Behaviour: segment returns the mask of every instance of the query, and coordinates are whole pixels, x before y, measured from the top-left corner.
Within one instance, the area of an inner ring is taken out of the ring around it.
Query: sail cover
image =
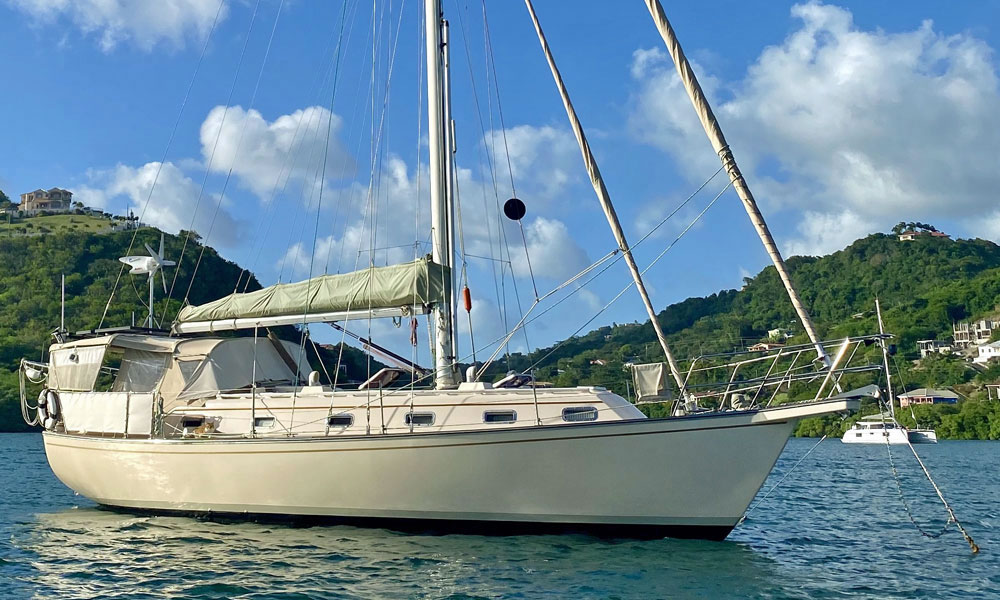
[[[235,293],[202,305],[183,307],[176,320],[180,323],[288,316],[420,306],[443,301],[449,292],[450,268],[423,258],[412,262],[382,267],[376,267],[345,274],[325,275],[294,283],[277,284],[250,293]]]

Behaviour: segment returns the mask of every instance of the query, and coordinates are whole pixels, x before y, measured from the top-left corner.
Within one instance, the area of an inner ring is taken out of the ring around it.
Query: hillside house
[[[900,407],[906,407],[911,405],[928,404],[956,404],[958,399],[958,395],[950,390],[942,390],[927,388],[920,388],[898,396]]]
[[[978,356],[974,357],[972,362],[979,364],[987,364],[993,359],[1000,359],[1000,341],[990,343],[981,345],[978,346]]]
[[[953,346],[951,342],[932,340],[918,340],[917,345],[921,358],[925,358],[929,354],[937,353],[938,354],[951,354],[953,350]]]
[[[53,188],[47,191],[40,189],[30,192],[21,194],[21,202],[17,209],[27,215],[35,215],[42,211],[55,212],[68,212],[73,210],[72,196],[72,192],[58,188]]]
[[[899,241],[913,241],[919,237],[926,236],[933,238],[942,238],[949,239],[950,235],[937,231],[912,230],[903,232],[898,235]]]
[[[1000,383],[986,384],[986,387],[988,395],[988,400],[996,400],[1000,401]]]
[[[784,347],[784,344],[771,342],[760,342],[750,346],[747,350],[750,352],[754,352],[767,351],[777,349]]]
[[[768,331],[768,339],[772,341],[783,341],[791,337],[792,337],[792,333],[789,329],[783,328],[776,328]]]
[[[964,322],[953,325],[954,346],[960,349],[964,349],[974,346],[979,346],[989,343],[993,330],[1000,326],[999,322],[988,319],[983,319],[970,324]]]

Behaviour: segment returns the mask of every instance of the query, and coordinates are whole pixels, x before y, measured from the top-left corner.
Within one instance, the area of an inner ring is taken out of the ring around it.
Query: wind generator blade
[[[163,286],[164,294],[168,293],[168,290],[166,280],[165,272],[163,269],[159,269]]]
[[[159,255],[150,247],[148,243],[144,243],[144,245],[157,268],[161,265],[160,255]]]
[[[162,263],[164,255],[164,237],[165,237],[163,233],[161,233],[161,237],[159,247],[159,251],[157,255],[158,260]]]

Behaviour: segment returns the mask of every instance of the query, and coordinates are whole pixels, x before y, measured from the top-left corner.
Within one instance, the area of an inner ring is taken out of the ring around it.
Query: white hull
[[[885,445],[887,441],[891,445],[899,445],[923,443],[937,443],[936,433],[932,430],[911,430],[900,428],[877,430],[865,430],[849,429],[842,438],[843,443],[856,444],[876,444]]]
[[[918,429],[916,430],[908,430],[908,435],[910,443],[937,443],[936,431],[932,430]]]
[[[466,431],[320,438],[196,439],[118,439],[45,432],[45,448],[54,473],[70,488],[103,505],[146,510],[355,519],[427,520],[458,525],[468,521],[505,526],[511,524],[555,525],[633,535],[640,529],[652,534],[721,539],[733,528],[765,480],[799,418],[852,409],[849,401],[829,401],[762,410],[662,420],[637,420]]]

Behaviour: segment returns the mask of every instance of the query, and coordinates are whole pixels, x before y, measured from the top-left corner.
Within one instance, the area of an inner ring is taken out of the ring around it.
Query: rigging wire
[[[386,44],[388,51],[386,76],[380,117],[377,131],[375,127],[375,113],[376,95],[377,49],[385,26],[376,28],[376,10],[373,2],[372,23],[372,31],[371,92],[369,96],[372,111],[371,130],[370,175],[369,180],[368,197],[360,235],[358,239],[358,250],[355,260],[355,272],[360,262],[365,231],[369,231],[369,266],[373,268],[375,259],[375,242],[377,235],[377,192],[375,183],[381,171],[381,158],[382,137],[386,127],[386,117],[391,81],[402,23],[402,19],[404,0],[401,4],[394,37],[391,33],[391,15],[390,19],[390,35],[386,35]],[[346,342],[346,332],[341,333],[341,345],[337,363],[337,375],[343,356],[344,346]],[[371,338],[371,298],[369,298],[368,337]],[[367,353],[367,362],[369,375],[371,370],[371,354]],[[384,23],[384,18],[379,17],[377,22]],[[369,278],[374,275],[370,271]]]
[[[183,98],[161,159],[158,165],[147,196],[140,213],[138,222],[141,223],[152,196],[176,133],[180,121],[208,49],[209,44],[217,27],[222,10],[225,4],[225,0],[220,0],[219,5],[204,44],[190,81]],[[123,275],[126,265],[122,264],[100,319],[97,329],[102,327],[118,286]],[[126,251],[126,255],[130,254],[136,240],[139,231],[138,226],[134,231],[128,247]]]
[[[225,108],[219,125],[219,129],[206,168],[202,184],[192,216],[191,227],[193,228],[194,221],[203,198],[218,146],[235,91],[244,60],[260,5],[260,0],[257,0],[250,20],[245,40],[239,58]],[[209,229],[209,234],[205,236],[204,241],[189,282],[182,305],[188,302],[191,290],[206,247],[209,241],[209,237],[221,204],[221,195],[220,200],[212,219],[212,224]],[[180,269],[180,265],[183,260],[185,250],[190,239],[191,231],[189,228],[185,238],[175,275]]]
[[[227,173],[209,229],[205,237],[205,245],[203,245],[189,283],[188,294],[194,281],[206,245],[214,227],[215,222],[226,192],[242,146],[249,119],[249,114],[253,109],[268,60],[285,0],[280,0],[261,64],[248,105],[246,117],[243,122],[233,158]],[[169,290],[163,301],[164,307],[159,320],[160,326],[164,322],[169,304],[180,270],[185,250],[193,228],[197,211],[197,206],[192,216],[191,225],[186,233],[184,244],[174,272]],[[252,17],[243,51],[244,54],[248,44],[254,21]],[[225,121],[224,113],[219,132],[215,143],[217,147]],[[210,160],[205,177],[206,182],[212,164]],[[199,203],[204,190],[204,184],[199,196]],[[235,89],[236,79],[234,78],[233,89]],[[230,103],[232,98],[232,89],[230,95]],[[228,102],[225,111],[229,110]],[[256,17],[256,7],[253,15]],[[239,67],[236,74],[238,79]],[[215,150],[213,147],[213,159]]]
[[[592,281],[608,270],[624,256],[617,249],[610,254],[616,255],[613,261],[568,294],[532,318],[528,319],[528,315],[538,306],[538,301],[532,304],[528,312],[516,326],[498,340],[502,340],[501,347],[506,346],[514,333],[517,329],[534,321],[553,309],[585,287]],[[719,169],[671,212],[635,243],[631,247],[631,251],[638,247],[687,204],[710,182],[723,170]],[[639,275],[644,273],[658,262],[694,225],[729,188],[733,184],[729,182],[691,222]],[[531,370],[559,347],[578,333],[608,308],[623,294],[634,285],[633,281],[573,334],[558,344],[547,354],[541,359],[532,365]],[[490,358],[479,371],[477,379],[483,374],[496,357],[498,350]],[[596,263],[585,269],[584,273],[589,271],[596,267]],[[579,278],[582,273],[572,277],[571,281]],[[607,255],[598,262],[607,260]],[[543,295],[543,299],[552,294]]]
[[[233,293],[238,293],[243,274],[247,274],[247,280],[244,284],[244,293],[248,288],[252,274],[255,269],[274,221],[273,217],[277,204],[275,200],[278,194],[278,189],[281,185],[281,194],[284,195],[290,177],[298,158],[300,145],[305,142],[298,137],[303,130],[303,123],[309,123],[305,130],[310,129],[313,119],[312,113],[309,119],[301,118],[297,119],[291,142],[282,160],[282,164],[265,204],[266,208],[262,212],[255,230],[255,234],[251,241],[251,250],[249,254],[253,257],[249,267],[244,267],[239,274]],[[327,80],[331,76],[333,60],[328,68],[321,73],[317,72],[306,98],[311,98],[324,88]],[[330,28],[330,34],[320,56],[325,57],[334,53],[334,41],[336,37],[336,28]]]
[[[644,274],[651,268],[697,223],[727,190],[733,185],[730,181],[713,199],[688,225],[651,263],[640,272],[640,276]],[[549,356],[556,350],[578,334],[601,314],[607,310],[614,302],[635,285],[634,280],[627,285],[610,301],[606,304],[593,316],[589,319],[569,337],[555,345],[549,352],[533,364],[530,368],[534,368]]]
[[[482,114],[482,110],[477,89],[469,41],[467,35],[464,18],[461,9],[457,12],[461,29],[473,99],[482,137],[482,143],[476,146],[480,165],[480,173],[485,176],[488,169],[495,186],[495,179],[492,159],[489,153],[484,151],[487,140],[485,123]],[[488,207],[486,185],[482,189],[483,213],[486,223],[487,240],[492,261],[490,265],[497,304],[498,314],[504,330],[508,330],[508,323],[506,310],[505,295],[501,293],[501,286],[499,280],[503,278],[503,258],[496,259],[494,250],[493,227],[490,221],[491,212]],[[495,262],[501,262],[501,275],[498,279]],[[509,352],[507,356],[508,368],[510,364]]]
[[[488,59],[487,86],[491,72],[497,99],[497,110],[500,124],[503,143],[513,198],[517,196],[505,125],[500,97],[500,91],[487,15],[486,2],[482,0],[482,8],[485,44]],[[522,240],[528,271],[536,301],[538,297],[538,291],[532,267],[523,221],[518,218],[517,223]],[[495,136],[495,131],[490,133]]]
[[[335,72],[333,80],[333,87],[330,98],[328,119],[320,181],[317,199],[312,252],[310,253],[309,276],[306,287],[306,298],[311,298],[310,289],[313,272],[318,234],[329,151],[330,139],[332,133],[333,113],[338,86],[341,55],[339,43],[335,61]],[[309,307],[307,302],[303,309],[302,333],[300,337],[298,356],[296,364],[300,364],[305,353],[305,346],[308,330],[307,319]],[[294,419],[298,388],[293,388],[290,427],[294,425]],[[341,17],[340,37],[342,40],[346,19],[347,2],[344,2]]]

